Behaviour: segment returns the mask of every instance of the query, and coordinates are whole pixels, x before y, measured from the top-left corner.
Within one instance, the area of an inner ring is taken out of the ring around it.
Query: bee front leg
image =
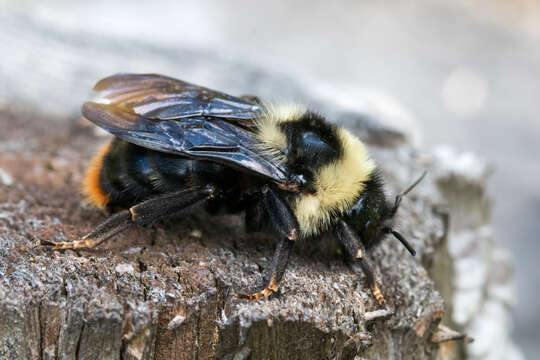
[[[43,245],[51,246],[53,250],[76,249],[93,248],[122,231],[133,225],[148,225],[160,220],[167,218],[199,202],[213,197],[216,190],[212,185],[202,187],[192,188],[168,194],[161,195],[142,202],[128,209],[113,215],[108,218],[80,240],[59,242],[42,241]]]
[[[289,257],[299,233],[299,226],[296,217],[286,202],[282,199],[269,187],[264,187],[261,193],[261,200],[265,209],[268,220],[281,239],[276,248],[270,267],[268,279],[263,289],[260,291],[248,294],[237,294],[237,297],[249,300],[256,300],[267,297],[278,290],[279,285],[288,265]]]
[[[367,278],[368,283],[373,294],[380,306],[387,308],[386,301],[379,286],[378,285],[374,275],[374,271],[375,265],[368,255],[362,242],[345,221],[341,220],[340,221],[337,226],[337,230],[338,238],[344,247],[348,255],[353,259],[358,262]],[[392,313],[389,310],[389,315]]]

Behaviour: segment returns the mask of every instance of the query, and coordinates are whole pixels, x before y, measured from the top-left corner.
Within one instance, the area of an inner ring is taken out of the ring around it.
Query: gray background
[[[228,78],[232,86],[222,91],[249,92],[249,69],[266,69],[282,80],[266,92],[278,100],[302,100],[298,92],[287,88],[287,78],[319,98],[336,97],[346,106],[358,107],[358,99],[369,98],[392,107],[403,124],[416,124],[415,136],[421,148],[428,150],[439,144],[448,144],[477,153],[494,163],[490,192],[494,201],[493,221],[499,243],[512,250],[515,257],[518,300],[515,316],[515,338],[531,359],[539,350],[540,303],[537,299],[540,271],[536,264],[540,246],[536,236],[540,231],[540,169],[538,165],[540,130],[538,98],[540,82],[540,5],[533,1],[478,1],[473,5],[464,0],[450,2],[437,0],[408,2],[322,1],[256,2],[252,1],[200,1],[188,3],[164,0],[142,3],[100,0],[84,2],[54,0],[45,2],[0,0],[0,106],[16,101],[22,105],[37,106],[48,112],[73,116],[91,84],[99,77],[121,71],[162,72],[208,86]],[[84,46],[103,49],[101,56],[86,56]],[[219,69],[219,59],[246,65]],[[14,82],[26,84],[23,90],[12,91]],[[151,57],[153,48],[162,55],[170,52],[171,56]]]

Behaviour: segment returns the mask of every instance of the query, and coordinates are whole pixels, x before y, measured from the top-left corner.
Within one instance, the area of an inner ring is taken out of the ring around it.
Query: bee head
[[[412,190],[425,176],[427,172],[424,172],[421,177],[404,191],[396,196],[395,201],[393,205],[388,202],[382,188],[382,184],[379,176],[376,172],[371,180],[366,183],[366,187],[357,200],[352,208],[346,215],[346,222],[356,231],[366,248],[370,248],[376,245],[387,235],[392,235],[403,244],[413,257],[416,253],[414,249],[406,239],[397,231],[392,228],[394,218],[401,203],[402,198]]]

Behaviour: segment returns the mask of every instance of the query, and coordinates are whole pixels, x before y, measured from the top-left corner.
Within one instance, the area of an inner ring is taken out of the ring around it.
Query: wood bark
[[[4,110],[0,114],[1,147],[0,166],[9,181],[3,181],[0,193],[0,308],[0,357],[8,359],[189,359],[225,358],[278,359],[388,358],[411,357],[422,359],[433,358],[438,347],[429,340],[443,313],[443,302],[429,275],[430,264],[445,246],[444,224],[429,195],[420,190],[406,199],[400,212],[401,230],[419,251],[414,259],[396,241],[388,240],[373,252],[379,270],[384,292],[396,314],[387,320],[366,319],[366,314],[379,309],[359,270],[348,267],[339,256],[326,257],[312,244],[298,245],[278,296],[254,302],[239,300],[231,296],[237,291],[262,282],[262,274],[272,255],[274,243],[270,236],[244,233],[242,216],[210,216],[199,210],[148,228],[132,228],[94,250],[55,252],[39,245],[41,240],[56,241],[80,237],[103,219],[104,215],[81,203],[79,187],[84,169],[93,150],[104,138],[95,136],[92,129],[81,124],[70,127],[30,113]],[[399,150],[373,147],[373,152],[383,165],[391,194],[402,188],[424,168],[414,158],[415,151],[403,144]],[[402,174],[403,181],[392,174]]]
[[[462,342],[434,343],[431,338],[440,339],[437,329],[440,322],[462,331],[479,320],[462,299],[469,299],[462,270],[454,271],[461,258],[478,259],[481,264],[505,268],[507,261],[491,261],[484,246],[492,241],[483,237],[488,221],[489,206],[484,193],[486,170],[470,175],[452,167],[449,157],[425,155],[412,147],[410,133],[385,125],[396,121],[367,100],[354,109],[343,109],[329,96],[316,94],[283,74],[270,73],[251,65],[223,59],[214,53],[190,49],[160,48],[137,40],[112,38],[55,28],[17,11],[0,13],[0,40],[11,53],[0,62],[0,285],[0,359],[271,359],[458,359],[468,352]],[[400,232],[416,247],[418,255],[413,259],[398,242],[389,239],[373,251],[385,297],[396,312],[390,319],[377,319],[378,308],[360,271],[345,264],[340,256],[324,256],[331,251],[316,244],[299,244],[277,297],[254,302],[241,301],[231,296],[238,290],[260,284],[274,247],[272,236],[245,234],[242,216],[211,217],[200,210],[151,227],[130,229],[93,251],[53,252],[39,245],[41,240],[58,241],[80,237],[105,218],[103,214],[81,203],[80,186],[85,167],[96,148],[107,138],[79,118],[79,107],[95,80],[119,71],[149,71],[160,72],[233,93],[253,93],[262,97],[300,100],[327,114],[331,120],[347,126],[369,144],[371,153],[381,166],[389,195],[399,193],[427,168],[430,175],[404,201],[398,215]],[[473,286],[478,295],[473,308],[483,313],[492,284],[504,287],[510,284],[505,272],[495,279],[483,277]],[[465,250],[456,247],[452,237],[460,239]],[[508,296],[497,302],[507,310]],[[28,69],[29,59],[39,59],[38,64]],[[480,251],[467,253],[467,246]],[[467,230],[470,237],[457,236]]]

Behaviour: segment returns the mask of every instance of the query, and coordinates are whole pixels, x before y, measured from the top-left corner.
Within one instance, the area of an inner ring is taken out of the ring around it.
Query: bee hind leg
[[[93,248],[107,240],[122,231],[133,225],[147,225],[174,215],[180,211],[185,209],[199,202],[213,197],[216,190],[212,185],[188,189],[158,196],[142,202],[128,209],[113,215],[100,224],[92,231],[79,240],[60,242],[42,241],[43,245],[51,246],[53,250],[76,249]]]
[[[60,242],[42,241],[43,245],[51,246],[52,250],[78,249],[89,248],[93,248],[120,232],[126,229],[133,224],[132,217],[129,210],[124,210],[109,217],[92,231],[80,239],[73,241],[64,241]]]

